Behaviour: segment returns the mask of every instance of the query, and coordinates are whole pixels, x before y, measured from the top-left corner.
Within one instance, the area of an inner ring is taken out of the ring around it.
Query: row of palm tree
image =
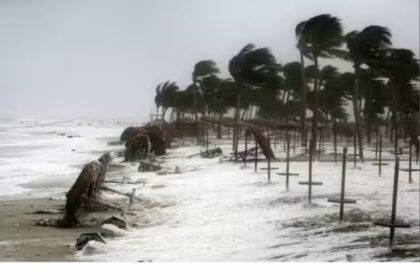
[[[318,137],[320,118],[332,121],[335,125],[337,121],[347,121],[348,117],[344,106],[350,101],[353,106],[353,113],[360,157],[363,161],[363,134],[365,129],[369,143],[373,125],[381,122],[386,114],[386,119],[390,120],[395,150],[398,146],[399,132],[398,126],[400,117],[409,128],[414,131],[419,112],[418,89],[413,86],[413,80],[418,79],[419,73],[419,64],[411,50],[392,48],[391,33],[387,27],[372,25],[360,31],[352,31],[344,35],[341,20],[328,14],[322,14],[301,22],[296,27],[295,31],[300,60],[280,65],[269,48],[258,48],[252,44],[245,45],[230,61],[228,68],[231,78],[224,79],[219,77],[219,70],[215,62],[211,60],[199,61],[194,67],[191,84],[184,90],[180,90],[175,82],[169,81],[159,84],[156,90],[155,105],[161,109],[163,119],[169,107],[179,114],[192,113],[196,122],[200,122],[198,115],[218,117],[218,137],[221,137],[220,124],[223,117],[231,108],[234,112],[233,151],[237,151],[240,118],[260,118],[299,123],[301,127],[301,144],[306,147],[308,138],[307,123],[307,109],[312,110],[311,143],[315,148]],[[332,65],[320,66],[319,58],[347,60],[353,64],[354,72],[341,73]],[[305,60],[310,61],[309,65],[305,65]]]

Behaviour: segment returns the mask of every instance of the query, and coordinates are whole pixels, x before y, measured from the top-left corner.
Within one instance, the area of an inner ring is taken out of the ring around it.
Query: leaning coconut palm
[[[389,78],[392,94],[392,125],[394,129],[394,147],[395,155],[398,148],[399,131],[398,126],[398,114],[405,110],[402,105],[408,100],[412,99],[408,85],[419,76],[419,64],[411,50],[405,49],[389,49],[383,61],[376,62],[374,66],[382,69],[385,76]]]
[[[278,83],[278,78],[279,66],[271,52],[268,48],[257,48],[257,50],[253,44],[248,44],[236,55],[229,61],[229,71],[237,85],[237,101],[234,119],[234,128],[233,149],[236,154],[238,146],[238,131],[239,113],[241,106],[241,102],[242,94],[249,90],[252,87],[266,87],[270,85]]]
[[[157,110],[158,112],[159,107],[161,107],[162,113],[162,117],[161,117],[164,122],[165,118],[165,115],[167,110],[170,106],[170,99],[172,98],[171,95],[179,89],[176,83],[176,82],[167,81],[163,83],[160,83],[156,88],[155,105],[156,103]]]
[[[194,99],[194,115],[197,126],[198,131],[199,129],[199,123],[197,110],[198,102],[199,95],[202,95],[202,92],[200,84],[202,80],[203,79],[209,76],[219,73],[219,70],[215,62],[211,60],[203,60],[195,64],[193,73],[192,74],[192,78],[193,84],[195,84],[197,88],[197,91],[193,91],[195,92]],[[199,133],[197,133],[197,140],[199,140]]]
[[[314,87],[315,101],[313,113],[312,135],[313,147],[316,147],[318,127],[319,92],[320,90],[319,82],[320,78],[319,63],[318,58],[323,57],[330,58],[336,56],[341,56],[344,52],[339,49],[343,42],[342,27],[339,19],[328,14],[323,14],[311,18],[303,23],[299,28],[299,48],[303,50],[303,54],[307,54],[313,61],[315,66],[316,72]]]
[[[301,40],[302,36],[301,35],[303,28],[307,21],[302,21],[297,25],[295,29],[295,33],[297,41],[297,47],[299,51],[300,55],[300,65],[301,85],[300,89],[301,93],[301,145],[305,147],[307,146],[307,128],[306,121],[307,99],[307,95],[308,91],[307,87],[306,76],[305,68],[304,57],[311,57],[312,60],[311,54],[307,52],[304,42]]]
[[[345,36],[346,41],[349,52],[349,58],[353,63],[355,78],[354,83],[353,106],[353,110],[356,126],[356,132],[358,140],[360,158],[363,162],[363,140],[360,119],[360,113],[361,109],[358,105],[359,95],[359,83],[361,67],[362,63],[370,64],[382,59],[385,54],[386,49],[388,49],[391,44],[391,32],[385,27],[372,25],[365,28],[361,31],[352,31]]]

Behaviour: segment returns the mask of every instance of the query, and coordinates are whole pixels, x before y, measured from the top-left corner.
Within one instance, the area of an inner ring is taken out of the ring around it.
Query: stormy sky
[[[295,47],[294,29],[297,23],[321,13],[329,13],[340,18],[346,32],[373,24],[386,26],[391,29],[394,46],[413,50],[419,57],[419,0],[206,0],[70,0],[0,0],[0,116],[35,117],[72,117],[135,118],[144,121],[155,109],[153,101],[155,87],[161,81],[174,80],[183,88],[191,82],[191,73],[196,62],[203,59],[214,59],[221,68],[223,77],[228,77],[227,66],[229,59],[248,43],[253,43],[260,47],[270,47],[281,64],[298,60],[298,53]],[[351,70],[350,65],[337,61],[329,61],[343,70]]]

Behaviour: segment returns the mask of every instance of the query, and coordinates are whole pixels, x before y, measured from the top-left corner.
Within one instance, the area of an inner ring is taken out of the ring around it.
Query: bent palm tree
[[[241,98],[243,93],[250,89],[250,87],[263,87],[276,82],[278,77],[279,65],[277,65],[274,57],[268,48],[257,48],[257,50],[253,44],[248,44],[236,55],[229,61],[229,71],[236,83],[237,87],[237,99],[234,120],[234,128],[233,149],[236,154],[238,146],[238,131],[239,113],[241,106]]]
[[[162,119],[164,122],[165,115],[167,110],[170,106],[170,99],[172,98],[171,95],[179,89],[176,83],[176,82],[167,81],[163,83],[160,83],[156,88],[155,103],[158,111],[159,107],[162,107]]]
[[[197,110],[198,94],[202,95],[202,92],[200,84],[203,78],[219,73],[219,70],[215,62],[211,60],[203,60],[195,64],[193,73],[192,74],[192,78],[193,84],[195,84],[198,90],[194,92],[194,115],[197,127],[197,131],[199,132],[199,123]],[[199,138],[199,133],[197,133],[197,141]]]
[[[363,141],[360,120],[360,112],[361,110],[358,105],[360,85],[360,76],[361,66],[364,62],[369,65],[374,62],[383,58],[385,51],[391,44],[391,32],[385,27],[372,25],[365,28],[361,31],[352,31],[345,36],[350,59],[353,63],[355,77],[354,81],[353,110],[356,126],[356,132],[358,140],[360,158],[363,162]]]
[[[400,113],[406,109],[402,105],[406,100],[413,99],[409,94],[410,92],[407,85],[410,84],[413,79],[418,78],[420,70],[418,60],[417,62],[412,51],[407,49],[389,49],[385,58],[385,59],[376,64],[375,67],[379,66],[384,72],[389,79],[391,85],[392,97],[392,121],[394,129],[394,149],[395,155],[398,148],[399,130],[397,126],[398,122],[398,113]]]
[[[304,43],[301,39],[301,34],[304,26],[306,22],[302,21],[297,25],[295,29],[295,33],[297,41],[297,47],[299,51],[300,55],[300,64],[301,86],[300,88],[301,92],[301,146],[307,147],[307,130],[306,121],[307,99],[307,86],[305,68],[304,60],[304,56],[310,56],[304,47]]]
[[[318,59],[321,57],[331,57],[340,55],[344,52],[339,49],[343,42],[342,31],[342,27],[339,19],[328,14],[323,14],[311,18],[303,23],[299,28],[299,48],[302,49],[304,54],[308,53],[314,62],[316,73],[314,84],[315,101],[313,113],[312,134],[313,147],[316,147],[318,127],[318,120],[319,98],[320,85],[319,84],[320,78],[319,63]]]

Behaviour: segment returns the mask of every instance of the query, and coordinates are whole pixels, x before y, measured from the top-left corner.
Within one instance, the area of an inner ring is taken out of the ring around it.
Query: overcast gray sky
[[[182,87],[190,83],[191,73],[196,62],[203,59],[213,59],[218,63],[224,76],[228,76],[227,63],[244,45],[251,42],[260,47],[270,47],[280,63],[298,60],[298,54],[295,48],[294,27],[301,21],[321,13],[329,13],[342,19],[345,32],[372,24],[383,25],[391,29],[394,46],[412,49],[419,57],[419,0],[230,0],[151,0],[147,1],[121,0],[0,0],[0,116],[10,115],[24,117],[133,117],[144,120],[155,109],[153,99],[157,83],[166,80],[175,80]],[[342,68],[352,70],[341,62],[331,61]]]

